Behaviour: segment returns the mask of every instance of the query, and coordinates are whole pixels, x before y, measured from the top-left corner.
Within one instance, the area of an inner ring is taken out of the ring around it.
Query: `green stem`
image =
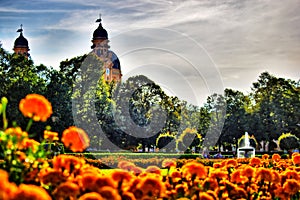
[[[33,123],[33,119],[31,117],[30,120],[29,119],[26,129],[27,134],[28,133]]]
[[[2,114],[3,118],[3,130],[7,130],[6,129],[8,126],[8,121],[6,117],[6,104],[2,104],[3,108],[2,107],[3,111],[3,116]]]

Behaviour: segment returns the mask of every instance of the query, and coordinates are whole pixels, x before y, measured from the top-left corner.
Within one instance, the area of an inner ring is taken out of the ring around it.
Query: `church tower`
[[[90,47],[92,48],[94,53],[103,61],[104,65],[104,76],[105,80],[109,82],[113,81],[120,82],[122,76],[120,62],[117,56],[114,52],[109,49],[111,47],[107,44],[109,43],[107,31],[102,27],[102,25],[101,20],[102,22],[101,15],[98,17],[100,18],[96,20],[96,23],[100,23],[99,24],[98,28],[94,31],[92,41],[93,45]]]
[[[29,50],[28,41],[23,35],[23,30],[22,25],[21,23],[20,29],[17,30],[17,32],[20,32],[20,36],[15,40],[14,45],[14,49],[13,47],[14,53],[21,55],[23,55],[27,58],[31,55],[28,53],[30,49]]]

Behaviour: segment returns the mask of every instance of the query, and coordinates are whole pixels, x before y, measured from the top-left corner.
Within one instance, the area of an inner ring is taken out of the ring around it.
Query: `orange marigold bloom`
[[[117,182],[123,181],[128,182],[132,180],[133,176],[132,174],[126,171],[120,170],[115,169],[111,174],[112,179]]]
[[[17,186],[14,183],[10,183],[8,179],[9,176],[7,172],[1,169],[0,170],[0,199],[3,200],[13,199],[18,190]]]
[[[123,193],[122,194],[122,200],[136,200],[136,199],[133,193],[129,192],[125,192]]]
[[[15,136],[19,139],[23,138],[28,137],[28,133],[24,131],[22,131],[21,127],[16,127],[14,128],[7,128],[5,131],[5,133],[10,135]]]
[[[75,198],[76,200],[76,196],[80,194],[80,189],[78,185],[74,183],[70,182],[65,182],[61,184],[52,192],[56,200],[57,199],[65,199],[71,197]]]
[[[70,172],[72,170],[80,170],[83,165],[85,164],[85,160],[83,158],[79,158],[74,156],[66,155],[61,154],[53,158],[52,162],[53,164],[53,169],[57,170],[58,171],[62,171],[66,170]]]
[[[263,180],[263,181],[272,182],[273,178],[273,175],[271,170],[263,168],[261,168],[257,170],[256,173],[256,178],[258,181]]]
[[[278,162],[281,158],[282,157],[278,154],[276,153],[272,155],[272,160]]]
[[[63,139],[61,139],[65,146],[69,148],[74,152],[81,152],[89,146],[89,143],[90,141],[88,136],[84,130],[80,128],[73,126],[72,126],[67,129],[63,131],[62,138]]]
[[[293,195],[297,193],[300,189],[300,185],[297,180],[292,179],[288,179],[283,185],[283,190],[290,195]]]
[[[162,161],[162,167],[165,168],[176,167],[176,161],[172,159],[166,159]]]
[[[278,172],[274,170],[272,173],[273,177],[273,178],[272,182],[275,183],[280,183],[281,181],[281,177]]]
[[[18,193],[17,194],[14,199],[15,200],[51,200],[51,198],[45,189],[41,187],[35,185],[31,185],[21,184],[19,187]]]
[[[246,177],[250,178],[254,176],[255,171],[254,170],[251,166],[248,166],[243,169],[242,170],[241,174]]]
[[[292,161],[294,165],[300,165],[300,154],[297,154],[292,157]]]
[[[230,159],[226,161],[226,166],[229,167],[236,167],[238,163],[237,162],[235,159]]]
[[[22,149],[26,149],[31,148],[33,152],[36,152],[38,149],[38,145],[39,147],[40,143],[33,139],[25,138],[24,138],[21,143],[20,147],[18,148]]]
[[[211,178],[224,179],[222,178],[228,179],[228,171],[223,170],[219,169],[214,169],[216,170],[211,170],[210,172],[210,176]]]
[[[121,200],[121,197],[116,189],[113,188],[108,186],[105,186],[101,188],[99,192],[99,193],[103,198],[109,200],[107,199],[116,200]]]
[[[44,139],[46,139],[47,141],[47,139],[51,141],[55,141],[59,140],[58,135],[58,133],[57,132],[47,131],[49,130],[44,130]]]
[[[205,192],[201,192],[199,196],[201,200],[214,200],[214,198],[212,196]]]
[[[233,173],[232,171],[231,177],[231,181],[234,183],[244,183],[248,181],[248,178],[242,175],[242,170],[240,169],[235,170]]]
[[[89,192],[91,193],[87,193],[81,196],[80,196],[78,200],[104,200],[104,199],[101,195],[96,192]]]
[[[52,108],[51,104],[44,96],[37,94],[30,94],[25,97],[25,98],[21,100],[19,104],[19,108],[23,115],[26,117],[32,118],[35,121],[42,121],[44,122],[51,116],[52,112]]]
[[[262,159],[268,159],[269,158],[269,154],[264,154],[263,156],[262,154]]]
[[[188,179],[193,177],[194,176],[201,179],[202,178],[206,178],[207,176],[207,169],[203,164],[196,162],[190,162],[186,164],[182,167],[183,178],[184,177],[186,177]]]
[[[218,187],[219,186],[217,180],[215,179],[210,178],[206,178],[203,183],[203,185],[204,189],[209,190],[216,190]]]
[[[138,184],[136,187],[138,190],[142,191],[143,195],[149,196],[152,197],[159,197],[164,194],[166,189],[165,186],[162,181],[158,179],[154,176],[150,176],[143,178]]]
[[[261,164],[261,160],[258,158],[254,157],[250,159],[250,165],[253,166],[259,166]]]
[[[148,166],[145,171],[145,172],[150,173],[152,173],[160,175],[161,173],[161,169],[159,167],[155,166]]]

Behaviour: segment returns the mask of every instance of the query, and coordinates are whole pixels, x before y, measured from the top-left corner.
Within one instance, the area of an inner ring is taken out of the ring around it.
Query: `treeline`
[[[71,125],[76,125],[86,129],[91,139],[91,147],[95,149],[108,149],[113,150],[142,148],[142,149],[158,147],[167,151],[184,150],[205,146],[223,146],[230,148],[232,144],[237,144],[238,140],[246,131],[258,141],[267,141],[273,149],[277,146],[273,142],[283,133],[291,133],[300,138],[300,82],[273,76],[267,72],[263,72],[252,86],[250,94],[246,94],[230,89],[225,89],[224,95],[214,94],[208,97],[206,103],[201,107],[195,106],[177,98],[165,94],[161,87],[143,75],[132,77],[121,83],[109,83],[104,80],[101,68],[102,63],[95,55],[85,55],[66,60],[61,62],[58,70],[41,65],[35,65],[32,60],[7,52],[0,48],[0,97],[5,96],[9,99],[8,116],[11,126],[16,124],[25,128],[28,119],[24,119],[18,109],[18,102],[29,93],[36,93],[44,95],[53,105],[53,116],[45,123],[37,123],[32,126],[31,132],[35,133],[36,139],[42,138],[41,131],[49,124],[52,130],[60,133]]]

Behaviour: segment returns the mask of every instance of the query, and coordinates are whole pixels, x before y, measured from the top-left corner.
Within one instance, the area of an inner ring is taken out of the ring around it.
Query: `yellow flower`
[[[89,143],[90,141],[88,136],[84,130],[80,128],[75,127],[74,125],[63,131],[62,138],[63,139],[61,139],[65,146],[69,148],[74,152],[81,152],[89,146]]]
[[[19,104],[19,108],[23,115],[26,117],[32,118],[35,121],[42,121],[44,122],[51,116],[52,112],[52,108],[51,104],[44,96],[37,94],[30,94],[25,97],[25,98],[21,100]]]

